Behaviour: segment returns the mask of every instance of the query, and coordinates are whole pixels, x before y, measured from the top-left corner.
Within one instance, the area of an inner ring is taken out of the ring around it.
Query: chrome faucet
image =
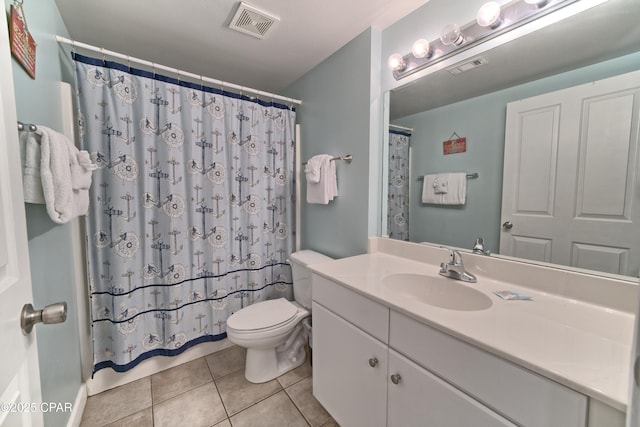
[[[477,281],[476,276],[472,274],[465,271],[464,266],[462,261],[462,257],[459,251],[449,249],[449,259],[447,263],[441,263],[440,268],[439,274],[446,277],[471,283],[475,283]]]

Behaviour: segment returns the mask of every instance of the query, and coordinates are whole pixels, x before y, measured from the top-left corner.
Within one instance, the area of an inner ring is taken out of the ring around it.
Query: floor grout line
[[[218,383],[218,381],[223,379],[229,375],[236,374],[241,369],[237,369],[231,372],[226,373],[219,378],[215,378],[211,367],[207,361],[205,355],[202,358],[207,367],[211,380],[169,398],[156,402],[153,393],[154,385],[152,379],[154,374],[147,376],[150,383],[149,391],[151,404],[150,407],[143,408],[131,414],[122,417],[112,422],[118,422],[139,412],[145,411],[150,408],[151,410],[151,426],[155,427],[155,414],[156,406],[161,405],[165,402],[183,395],[184,394],[205,386],[212,382],[219,398],[226,417],[211,425],[211,427],[226,421],[233,427],[231,418],[276,395],[282,391],[289,401],[294,407],[297,412],[302,418],[308,427],[312,427],[311,421],[307,418],[302,410],[296,403],[290,394],[289,389],[312,376],[312,372],[305,376],[296,378],[285,387],[280,381],[280,377],[284,376],[285,374],[275,378],[275,383],[278,386],[276,390],[254,402],[245,408],[231,415],[223,398]]]

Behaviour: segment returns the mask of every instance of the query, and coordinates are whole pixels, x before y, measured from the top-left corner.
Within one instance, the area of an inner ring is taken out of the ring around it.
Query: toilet
[[[246,379],[253,383],[261,383],[269,381],[302,364],[305,359],[304,345],[308,341],[301,321],[311,315],[311,273],[307,265],[330,261],[333,259],[311,250],[303,250],[291,254],[289,258],[291,264],[294,296],[295,301],[291,302],[284,298],[264,301],[246,307],[232,314],[227,320],[227,336],[230,341],[247,349],[245,372]]]

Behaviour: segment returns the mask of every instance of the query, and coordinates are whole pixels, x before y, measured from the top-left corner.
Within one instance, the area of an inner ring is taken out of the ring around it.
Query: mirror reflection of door
[[[640,253],[640,194],[632,190],[638,164],[638,130],[640,114],[640,71],[623,75],[510,103],[507,108],[501,225],[510,221],[512,227],[501,227],[500,254],[624,275],[638,276]]]

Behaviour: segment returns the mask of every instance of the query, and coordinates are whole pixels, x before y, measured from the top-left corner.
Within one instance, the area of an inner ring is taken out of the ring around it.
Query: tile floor
[[[210,427],[250,427],[286,426],[291,427],[334,427],[338,425],[312,395],[311,369],[308,360],[300,367],[266,383],[260,384],[249,383],[244,376],[245,349],[235,346],[88,398],[82,420],[81,427],[135,427],[162,427],[167,426]]]

